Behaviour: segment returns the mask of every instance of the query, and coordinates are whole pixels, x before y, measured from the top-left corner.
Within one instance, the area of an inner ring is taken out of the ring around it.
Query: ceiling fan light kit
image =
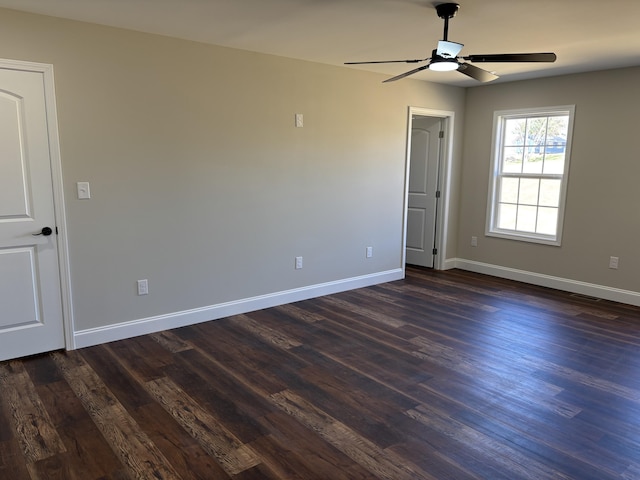
[[[457,70],[459,66],[458,62],[454,59],[447,58],[441,57],[436,55],[434,50],[434,55],[432,56],[431,61],[428,66],[429,70],[436,71],[450,71]]]
[[[395,81],[427,69],[440,72],[457,70],[461,73],[481,82],[488,82],[500,78],[493,73],[478,67],[467,62],[477,63],[490,62],[497,63],[520,62],[553,62],[557,59],[555,53],[533,53],[499,54],[471,55],[462,57],[458,56],[464,45],[459,43],[448,41],[448,34],[449,20],[455,16],[459,9],[460,5],[456,3],[443,3],[435,6],[437,15],[444,20],[443,40],[439,41],[436,49],[432,51],[432,57],[424,59],[377,61],[344,62],[349,65],[360,64],[395,63],[418,63],[429,62],[424,65],[384,81],[384,83]]]

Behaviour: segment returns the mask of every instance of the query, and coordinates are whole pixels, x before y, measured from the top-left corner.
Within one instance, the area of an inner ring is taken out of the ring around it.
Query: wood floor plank
[[[328,415],[303,398],[289,391],[283,391],[271,395],[272,401],[280,408],[300,421],[330,443],[378,477],[387,480],[422,479],[434,479],[428,473],[412,466],[408,460],[400,458],[391,452],[383,450],[374,443],[359,435],[349,428]]]
[[[278,474],[278,478],[290,478],[317,479],[348,480],[367,479],[371,477],[370,472],[333,446],[311,432],[301,423],[291,416],[277,409],[261,418],[260,422],[270,434],[251,443],[267,464]],[[291,442],[290,438],[305,438],[306,442]],[[287,464],[282,464],[285,457]]]
[[[631,464],[621,475],[622,480],[634,480],[640,478],[640,464],[636,463],[633,463],[635,464]]]
[[[172,353],[177,353],[188,350],[193,347],[187,342],[182,341],[176,334],[170,331],[162,331],[148,336],[166,349]]]
[[[201,445],[158,403],[153,403],[138,408],[134,413],[136,422],[139,426],[162,453],[171,465],[183,480],[224,480],[232,478],[209,453],[203,449]]]
[[[391,347],[372,338],[358,336],[338,322],[334,322],[318,313],[313,314],[319,323],[311,328],[285,320],[278,314],[265,311],[258,314],[260,321],[273,325],[280,324],[282,328],[295,332],[296,336],[308,345],[305,350],[297,349],[292,353],[299,356],[303,351],[318,352],[335,363],[327,368],[332,371],[337,368],[347,369],[369,378],[398,392],[410,392],[415,395],[421,394],[417,384],[432,377],[433,370],[428,369],[426,363],[407,352]],[[297,307],[301,315],[306,316],[307,310]],[[308,360],[312,365],[319,360],[315,357]],[[342,346],[348,342],[348,349]]]
[[[233,370],[227,369],[225,365],[216,361],[204,353],[194,349],[194,351],[184,352],[180,355],[179,362],[175,368],[166,370],[168,377],[172,380],[201,405],[205,405],[220,421],[222,425],[243,443],[248,443],[268,433],[257,420],[275,409],[267,400],[264,396],[256,393],[255,389],[263,392],[261,382],[256,382],[255,388],[249,388],[242,383],[242,378],[235,375]],[[190,367],[193,371],[187,372]]]
[[[19,443],[15,438],[10,440],[0,441],[0,478],[10,480],[31,480],[31,478],[26,461]]]
[[[409,410],[405,413],[411,418],[461,443],[472,449],[477,448],[479,453],[489,461],[497,463],[501,470],[505,470],[511,473],[514,478],[533,480],[544,478],[571,479],[555,470],[524,455],[517,450],[507,446],[461,422],[456,421],[449,417],[442,416],[440,412],[421,404],[415,409]]]
[[[82,478],[73,474],[70,470],[69,464],[62,459],[62,455],[56,455],[38,461],[28,465],[30,476],[32,480],[64,480]]]
[[[313,323],[324,320],[323,316],[306,310],[302,308],[295,304],[285,304],[273,308],[272,310],[280,313],[280,315],[287,315],[291,318],[301,321],[305,323]]]
[[[144,432],[140,430],[126,410],[105,385],[100,378],[79,355],[72,354],[54,353],[53,358],[67,381],[87,410],[116,455],[135,478],[146,478],[152,476],[159,479],[179,479],[179,475]]]
[[[432,393],[446,396],[460,406],[452,417],[471,425],[481,425],[480,431],[489,425],[494,425],[491,433],[495,434],[499,430],[501,435],[509,438],[509,443],[519,443],[526,446],[526,451],[537,451],[545,457],[556,456],[559,463],[573,464],[572,468],[577,471],[576,465],[582,465],[582,470],[576,478],[613,478],[602,472],[596,473],[590,463],[597,458],[614,471],[621,466],[620,459],[596,445],[604,432],[583,422],[581,418],[561,418],[553,419],[541,414],[541,406],[524,398],[513,397],[507,401],[499,397],[483,400],[483,395],[479,389],[460,388],[460,384],[454,381],[451,385],[458,388],[453,389],[438,385],[434,387],[425,383]],[[531,436],[529,432],[544,432],[543,441],[536,435]],[[467,383],[472,386],[477,384],[471,380]],[[449,406],[445,409],[451,412],[453,408]],[[472,396],[464,392],[473,392]],[[556,452],[553,456],[547,452]],[[587,450],[588,445],[592,446]]]
[[[385,448],[402,440],[404,433],[395,429],[395,422],[405,408],[411,408],[416,405],[416,401],[391,389],[369,377],[362,375],[355,371],[346,369],[339,364],[320,355],[306,356],[316,360],[315,364],[298,371],[295,381],[291,381],[289,390],[313,399],[315,405],[368,439],[375,439],[380,447]]]
[[[105,348],[110,352],[112,358],[118,359],[125,369],[127,365],[134,367],[127,369],[129,375],[143,381],[151,380],[163,376],[162,370],[167,367],[173,365],[175,357],[174,354],[182,351],[189,350],[177,339],[172,341],[174,345],[168,346],[167,340],[176,336],[171,332],[167,332],[161,337],[166,340],[162,342],[157,341],[159,335],[151,336],[140,336],[125,341],[109,343]],[[176,348],[180,351],[173,352],[172,348]]]
[[[203,448],[208,453],[218,461],[225,471],[231,475],[235,475],[259,464],[261,460],[251,447],[243,443],[230,432],[221,426],[217,420],[188,395],[176,384],[166,377],[146,382],[145,387],[150,393]]]
[[[491,472],[490,476],[483,475],[481,471],[473,471],[447,457],[446,452],[451,450],[447,447],[444,452],[440,450],[435,449],[428,455],[424,455],[424,446],[423,442],[415,438],[407,438],[404,443],[395,445],[387,449],[393,452],[404,458],[409,458],[424,471],[429,473],[433,477],[439,479],[474,480],[480,480],[484,478],[491,478],[491,480],[500,480],[500,472]]]
[[[497,408],[492,411],[489,419],[485,412],[479,412],[467,410],[456,416],[455,420],[495,440],[500,444],[507,444],[517,451],[526,453],[528,458],[538,459],[543,464],[565,473],[569,478],[596,480],[615,479],[627,464],[618,456],[597,445],[597,441],[592,436],[599,437],[599,433],[578,421],[571,419],[564,421],[543,420],[532,416],[530,422],[512,421],[513,411],[507,412]],[[531,431],[546,431],[544,438],[530,432]]]
[[[31,380],[26,371],[22,362],[12,361],[0,365],[0,385],[2,389],[4,400],[17,439],[29,464],[45,459],[65,451],[64,445],[52,423],[50,418],[39,397]]]
[[[117,472],[123,468],[117,458],[79,399],[66,381],[60,376],[62,380],[37,386],[38,394],[66,448],[66,453],[57,456],[58,467],[55,462],[39,465],[38,469],[45,478],[52,475],[48,469],[55,468],[62,469],[68,480],[74,479],[83,480],[87,478],[99,478],[106,473]]]
[[[225,324],[212,323],[199,326],[200,334],[189,340],[213,361],[218,362],[219,365],[226,365],[233,368],[232,377],[236,372],[244,378],[253,377],[253,385],[269,392],[281,391],[286,385],[276,374],[279,368],[285,365],[289,368],[300,362],[289,355],[282,348],[272,348],[274,345],[248,333],[231,322],[225,321]],[[187,358],[190,352],[185,352],[180,358]],[[272,365],[271,369],[265,369],[264,365]],[[255,372],[263,372],[256,376]],[[300,363],[300,367],[305,365]],[[219,334],[223,331],[223,335]]]
[[[152,398],[139,382],[123,366],[118,359],[117,354],[113,355],[114,345],[100,345],[83,352],[83,362],[86,363],[86,371],[100,371],[103,376],[109,378],[109,392],[126,410],[131,411],[148,404],[152,402]],[[95,375],[94,379],[99,381],[99,377]]]
[[[301,345],[301,343],[289,335],[286,335],[273,328],[268,327],[254,320],[250,317],[246,315],[236,315],[228,320],[243,329],[263,340],[284,349],[290,349]]]
[[[561,400],[556,395],[562,392],[562,388],[537,378],[533,376],[537,367],[525,362],[519,362],[519,375],[514,375],[514,368],[511,362],[508,371],[502,365],[494,363],[491,359],[487,361],[465,352],[460,352],[445,346],[433,342],[423,337],[417,337],[411,341],[420,348],[413,353],[420,358],[428,359],[442,366],[451,370],[451,375],[463,375],[469,378],[476,387],[488,389],[487,394],[495,398],[509,396],[520,400],[529,398],[533,398],[531,406],[546,408],[559,415],[570,418],[578,414],[582,411],[580,407]],[[437,380],[428,385],[432,390]],[[481,382],[477,382],[477,378],[482,378]]]
[[[339,307],[344,309],[352,314],[356,314],[366,318],[371,321],[376,322],[387,327],[396,328],[406,325],[406,322],[401,320],[394,315],[388,315],[386,314],[378,308],[370,308],[367,306],[363,306],[344,300],[337,295],[330,297],[326,297],[322,300],[333,308]],[[341,296],[346,296],[346,293]]]
[[[7,402],[9,399],[3,388],[0,391],[0,442],[9,442],[15,440],[15,432],[14,425],[10,419],[11,415],[11,411]],[[0,386],[2,386],[1,382]]]

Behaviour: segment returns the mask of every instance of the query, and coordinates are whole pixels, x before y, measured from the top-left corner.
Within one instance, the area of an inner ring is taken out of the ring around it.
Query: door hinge
[[[439,133],[439,137],[440,139],[444,138],[444,133],[445,133],[444,131],[440,131]]]
[[[435,248],[432,250],[432,254],[434,255],[437,255],[438,251],[437,248]]]
[[[436,191],[435,196],[435,198],[440,198],[441,194],[441,192],[440,191]]]

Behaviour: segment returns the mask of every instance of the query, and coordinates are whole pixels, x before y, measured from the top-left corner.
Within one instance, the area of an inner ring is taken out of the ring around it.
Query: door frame
[[[75,349],[71,286],[66,218],[65,210],[63,181],[55,91],[53,65],[41,63],[8,59],[0,59],[0,68],[4,69],[42,73],[43,81],[49,150],[53,191],[53,200],[55,223],[57,230],[57,256],[59,267],[61,303],[62,307],[62,316],[65,344],[65,349],[70,350]]]
[[[435,247],[438,252],[435,256],[433,269],[444,270],[446,261],[446,249],[448,233],[450,195],[451,172],[453,160],[453,147],[455,116],[455,112],[408,106],[406,154],[405,161],[405,179],[403,221],[402,268],[404,274],[406,266],[407,212],[408,208],[411,140],[414,115],[439,118],[443,120],[444,135],[440,157],[440,165],[438,179],[440,197],[436,207],[436,226]]]

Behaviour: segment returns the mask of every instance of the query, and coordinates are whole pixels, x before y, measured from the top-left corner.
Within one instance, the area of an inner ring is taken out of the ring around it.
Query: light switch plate
[[[91,198],[90,193],[90,187],[89,182],[77,182],[77,195],[78,199],[89,199]]]

